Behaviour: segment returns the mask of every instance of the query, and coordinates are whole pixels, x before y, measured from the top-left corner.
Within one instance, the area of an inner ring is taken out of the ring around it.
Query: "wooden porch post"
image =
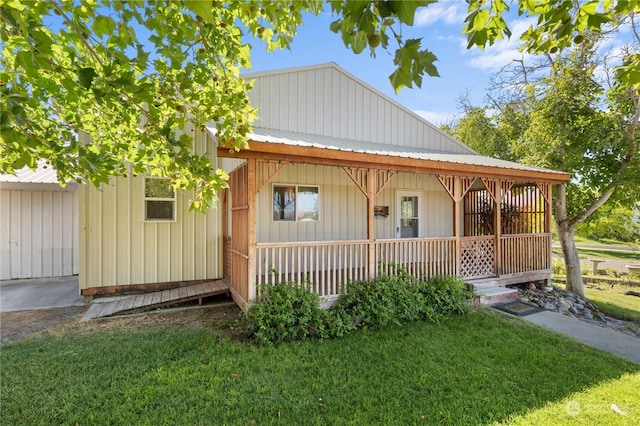
[[[495,267],[495,273],[498,278],[502,273],[501,234],[501,206],[502,202],[501,185],[496,185],[496,194],[493,195],[494,205],[495,240],[495,247],[494,251],[495,261],[494,263]]]
[[[368,250],[368,279],[370,280],[374,279],[377,274],[377,270],[375,262],[375,243],[374,212],[374,208],[376,193],[376,171],[373,169],[368,169],[367,174],[367,190],[366,194],[367,200],[367,228]]]
[[[248,250],[247,257],[248,301],[251,302],[257,299],[256,278],[256,193],[257,186],[256,173],[256,159],[247,159],[248,172],[247,173],[247,196],[248,200],[247,223],[247,242]]]
[[[455,242],[456,255],[455,270],[455,275],[460,275],[461,271],[461,258],[462,254],[461,249],[461,235],[462,231],[461,222],[461,211],[462,189],[461,180],[460,176],[455,176],[454,185],[454,236],[456,237]]]

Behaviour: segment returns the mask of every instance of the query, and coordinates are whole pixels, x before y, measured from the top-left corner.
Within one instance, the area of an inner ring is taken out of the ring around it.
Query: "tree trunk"
[[[566,290],[574,293],[584,298],[584,286],[582,278],[580,261],[575,243],[575,222],[568,219],[566,199],[566,183],[561,183],[558,187],[556,196],[554,199],[554,213],[559,237],[563,252],[566,271]]]
[[[577,250],[574,239],[575,235],[574,229],[558,226],[558,233],[564,256],[564,261],[566,269],[566,290],[574,293],[584,298],[584,288],[581,270],[581,266]]]

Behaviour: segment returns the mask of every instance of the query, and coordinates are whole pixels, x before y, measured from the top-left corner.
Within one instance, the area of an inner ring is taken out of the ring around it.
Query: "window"
[[[160,178],[145,178],[144,199],[145,220],[150,221],[176,221],[176,195],[171,185],[170,179]]]
[[[273,185],[273,221],[308,221],[317,222],[319,217],[319,189],[315,186],[289,185]]]

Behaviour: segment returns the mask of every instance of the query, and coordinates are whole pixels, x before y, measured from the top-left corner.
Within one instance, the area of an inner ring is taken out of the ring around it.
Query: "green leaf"
[[[93,81],[97,74],[93,68],[85,67],[78,70],[78,76],[79,84],[88,90],[91,86]]]
[[[352,44],[352,49],[354,53],[358,54],[362,52],[367,46],[367,33],[364,31],[358,31],[353,39]]]
[[[438,0],[406,0],[397,2],[397,15],[400,21],[405,24],[411,26],[414,24],[414,18],[418,7],[423,7],[435,2]]]
[[[208,0],[184,0],[183,3],[186,7],[206,21],[210,23],[215,23],[213,12],[213,6],[212,1]]]
[[[95,19],[92,26],[93,30],[98,37],[101,37],[105,35],[110,36],[115,32],[116,28],[116,23],[111,17],[99,15]]]

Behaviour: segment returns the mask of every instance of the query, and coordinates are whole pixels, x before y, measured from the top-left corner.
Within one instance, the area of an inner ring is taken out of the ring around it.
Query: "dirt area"
[[[178,308],[152,311],[148,313],[86,321],[80,321],[87,307],[72,307],[0,313],[0,329],[1,343],[4,344],[43,333],[62,334],[69,332],[85,332],[95,330],[112,330],[141,327],[152,325],[170,325],[188,328],[195,328],[206,327],[218,330],[222,335],[241,340],[247,339],[249,333],[241,311],[235,304],[227,302],[196,307]]]

